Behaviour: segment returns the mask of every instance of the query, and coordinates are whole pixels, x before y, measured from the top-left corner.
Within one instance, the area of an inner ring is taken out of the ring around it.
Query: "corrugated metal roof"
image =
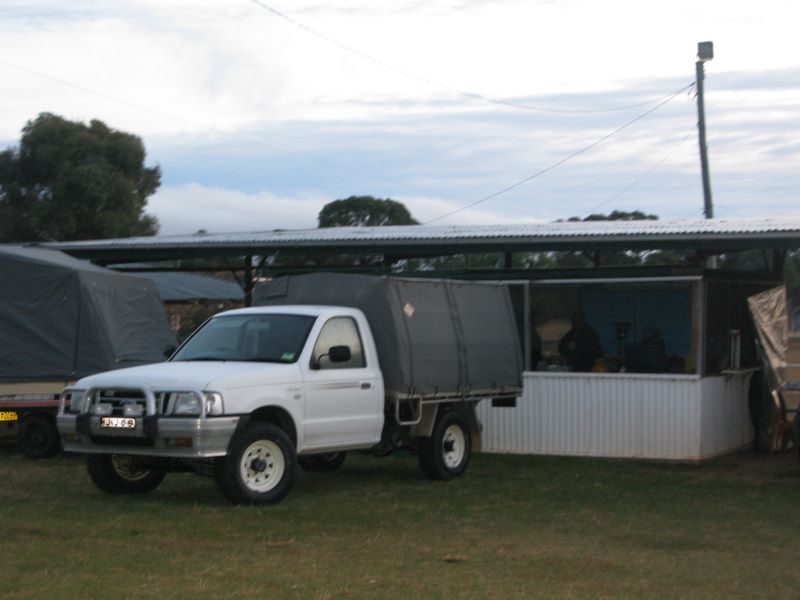
[[[691,246],[696,242],[710,242],[716,244],[735,242],[740,246],[761,240],[763,248],[776,239],[783,245],[800,246],[800,218],[786,219],[742,219],[560,222],[490,225],[352,227],[163,236],[53,243],[45,245],[84,257],[113,256],[146,256],[148,251],[171,250],[177,255],[181,249],[245,249],[262,250],[292,249],[296,251],[318,248],[371,250],[376,252],[407,249],[424,245],[430,249],[464,246],[463,250],[492,248],[498,252],[504,244],[519,249],[556,249],[574,246],[603,248],[611,245],[654,248],[674,245]]]
[[[800,219],[753,219],[743,220],[712,219],[695,221],[673,220],[561,222],[490,225],[347,227],[265,231],[141,237],[54,243],[46,245],[56,248],[73,248],[84,247],[194,245],[269,243],[299,243],[345,241],[368,241],[407,240],[422,241],[466,239],[634,236],[755,234],[775,232],[789,232],[800,233]]]

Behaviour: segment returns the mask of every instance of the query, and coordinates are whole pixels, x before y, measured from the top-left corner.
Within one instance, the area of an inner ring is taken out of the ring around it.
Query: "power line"
[[[287,14],[265,3],[261,0],[248,0],[252,3],[275,16],[312,35],[322,40],[362,59],[411,79],[442,89],[469,99],[512,108],[540,112],[567,114],[585,114],[615,112],[633,109],[653,104],[672,96],[676,92],[670,92],[659,97],[645,101],[617,107],[588,109],[565,109],[518,103],[511,100],[500,99],[460,89],[412,72],[387,62],[340,41],[299,21]]]
[[[0,59],[0,64],[43,79],[93,95],[142,110],[170,120],[174,120],[210,131],[225,134],[221,131],[218,132],[205,126],[195,123],[185,118],[167,113],[127,100],[106,94],[102,92],[95,90],[31,69]]]
[[[374,180],[399,185],[412,190],[438,195],[439,192],[423,187],[395,179],[370,173],[365,174],[359,171],[316,157],[309,156],[295,151],[284,149],[278,149],[264,142],[263,138],[225,131],[176,115],[162,111],[134,102],[117,97],[31,69],[0,59],[0,64],[55,83],[92,95],[141,110],[169,120],[180,122],[205,131],[235,139],[244,139],[281,153],[291,155],[326,166],[331,169],[368,177]]]
[[[181,122],[206,131],[234,139],[242,138],[272,149],[276,148],[265,143],[262,137],[244,136],[240,133],[233,133],[205,125],[182,117],[114,96],[0,59],[0,64],[55,83],[95,96],[144,111],[166,119]],[[694,85],[694,82],[674,92],[656,106],[635,118],[589,145],[554,163],[534,174],[501,190],[465,206],[424,223],[430,224],[466,210],[515,188],[551,170],[589,150],[647,116],[671,100],[676,96]],[[360,175],[361,173],[339,164],[315,157],[310,157],[298,152],[283,149],[278,151],[282,153],[292,155],[321,164],[329,168]],[[422,191],[435,195],[440,192],[402,181],[373,174],[366,175],[373,179],[402,186],[413,190]]]
[[[499,196],[528,182],[583,154],[644,118],[666,104],[676,96],[692,87],[694,82],[677,91],[654,107],[636,117],[590,144],[553,163],[531,175],[512,184],[500,190],[464,206],[428,221],[424,224],[430,224],[441,220],[469,209],[477,205]]]
[[[587,214],[591,214],[595,211],[620,197],[648,176],[659,167],[692,135],[696,129],[696,125],[694,124],[687,134],[679,140],[679,142],[671,148],[669,152],[665,155],[656,163],[616,194],[612,197],[602,202],[589,210]]]

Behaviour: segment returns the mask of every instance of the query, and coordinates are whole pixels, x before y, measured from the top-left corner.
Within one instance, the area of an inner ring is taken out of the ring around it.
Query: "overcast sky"
[[[717,217],[797,216],[800,163],[800,4],[791,0],[728,1],[568,0],[125,0],[0,0],[0,146],[14,146],[26,121],[45,111],[84,121],[95,118],[144,138],[150,164],[160,164],[164,183],[147,208],[159,218],[163,234],[315,227],[318,210],[332,199],[365,194],[402,200],[421,222],[434,220],[545,170],[544,174],[473,207],[437,221],[442,224],[544,221],[618,209],[648,211],[666,218],[697,218],[703,215],[694,90],[684,91],[623,130],[564,163],[547,169],[651,110],[693,81],[697,41],[714,40],[716,57],[706,64],[706,108],[712,183]]]

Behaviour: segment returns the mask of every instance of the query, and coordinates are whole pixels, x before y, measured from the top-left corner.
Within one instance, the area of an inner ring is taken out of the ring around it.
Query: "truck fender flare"
[[[422,404],[422,416],[420,422],[414,427],[413,431],[414,437],[429,437],[433,434],[433,429],[440,411],[454,410],[462,414],[470,427],[472,447],[473,451],[481,452],[481,433],[482,427],[477,417],[476,407],[478,401],[464,401],[451,404]]]
[[[267,422],[272,423],[283,429],[290,439],[296,450],[298,439],[296,426],[290,413],[283,408],[278,406],[263,406],[248,414],[242,415],[239,419],[237,426],[228,445],[229,449],[234,438],[252,422]]]
[[[421,409],[422,413],[420,422],[414,426],[413,433],[415,437],[431,437],[439,410],[440,404],[422,404]]]

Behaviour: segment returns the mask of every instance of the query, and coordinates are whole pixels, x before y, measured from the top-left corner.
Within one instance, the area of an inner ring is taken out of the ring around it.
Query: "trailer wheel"
[[[90,478],[97,487],[107,493],[115,495],[128,494],[143,494],[151,492],[157,488],[166,476],[164,471],[156,469],[145,468],[139,464],[136,457],[124,455],[98,454],[89,454],[87,458],[87,468]]]
[[[344,464],[346,457],[346,452],[333,452],[329,453],[298,457],[298,462],[303,470],[313,472],[324,472],[337,470]]]
[[[459,413],[454,411],[442,413],[435,425],[430,438],[419,438],[419,461],[421,469],[430,478],[440,480],[447,480],[460,475],[466,470],[470,458],[471,448],[471,435],[469,425],[465,418]]]
[[[216,483],[224,495],[231,501],[238,504],[269,504],[276,503],[283,499],[290,489],[294,474],[296,459],[293,445],[286,433],[279,427],[270,423],[256,423],[249,426],[234,438],[226,456],[216,459],[214,463],[214,472]]]
[[[27,417],[21,423],[18,435],[18,442],[20,449],[25,456],[32,459],[52,458],[60,448],[60,437],[54,421],[49,415],[35,414]]]

